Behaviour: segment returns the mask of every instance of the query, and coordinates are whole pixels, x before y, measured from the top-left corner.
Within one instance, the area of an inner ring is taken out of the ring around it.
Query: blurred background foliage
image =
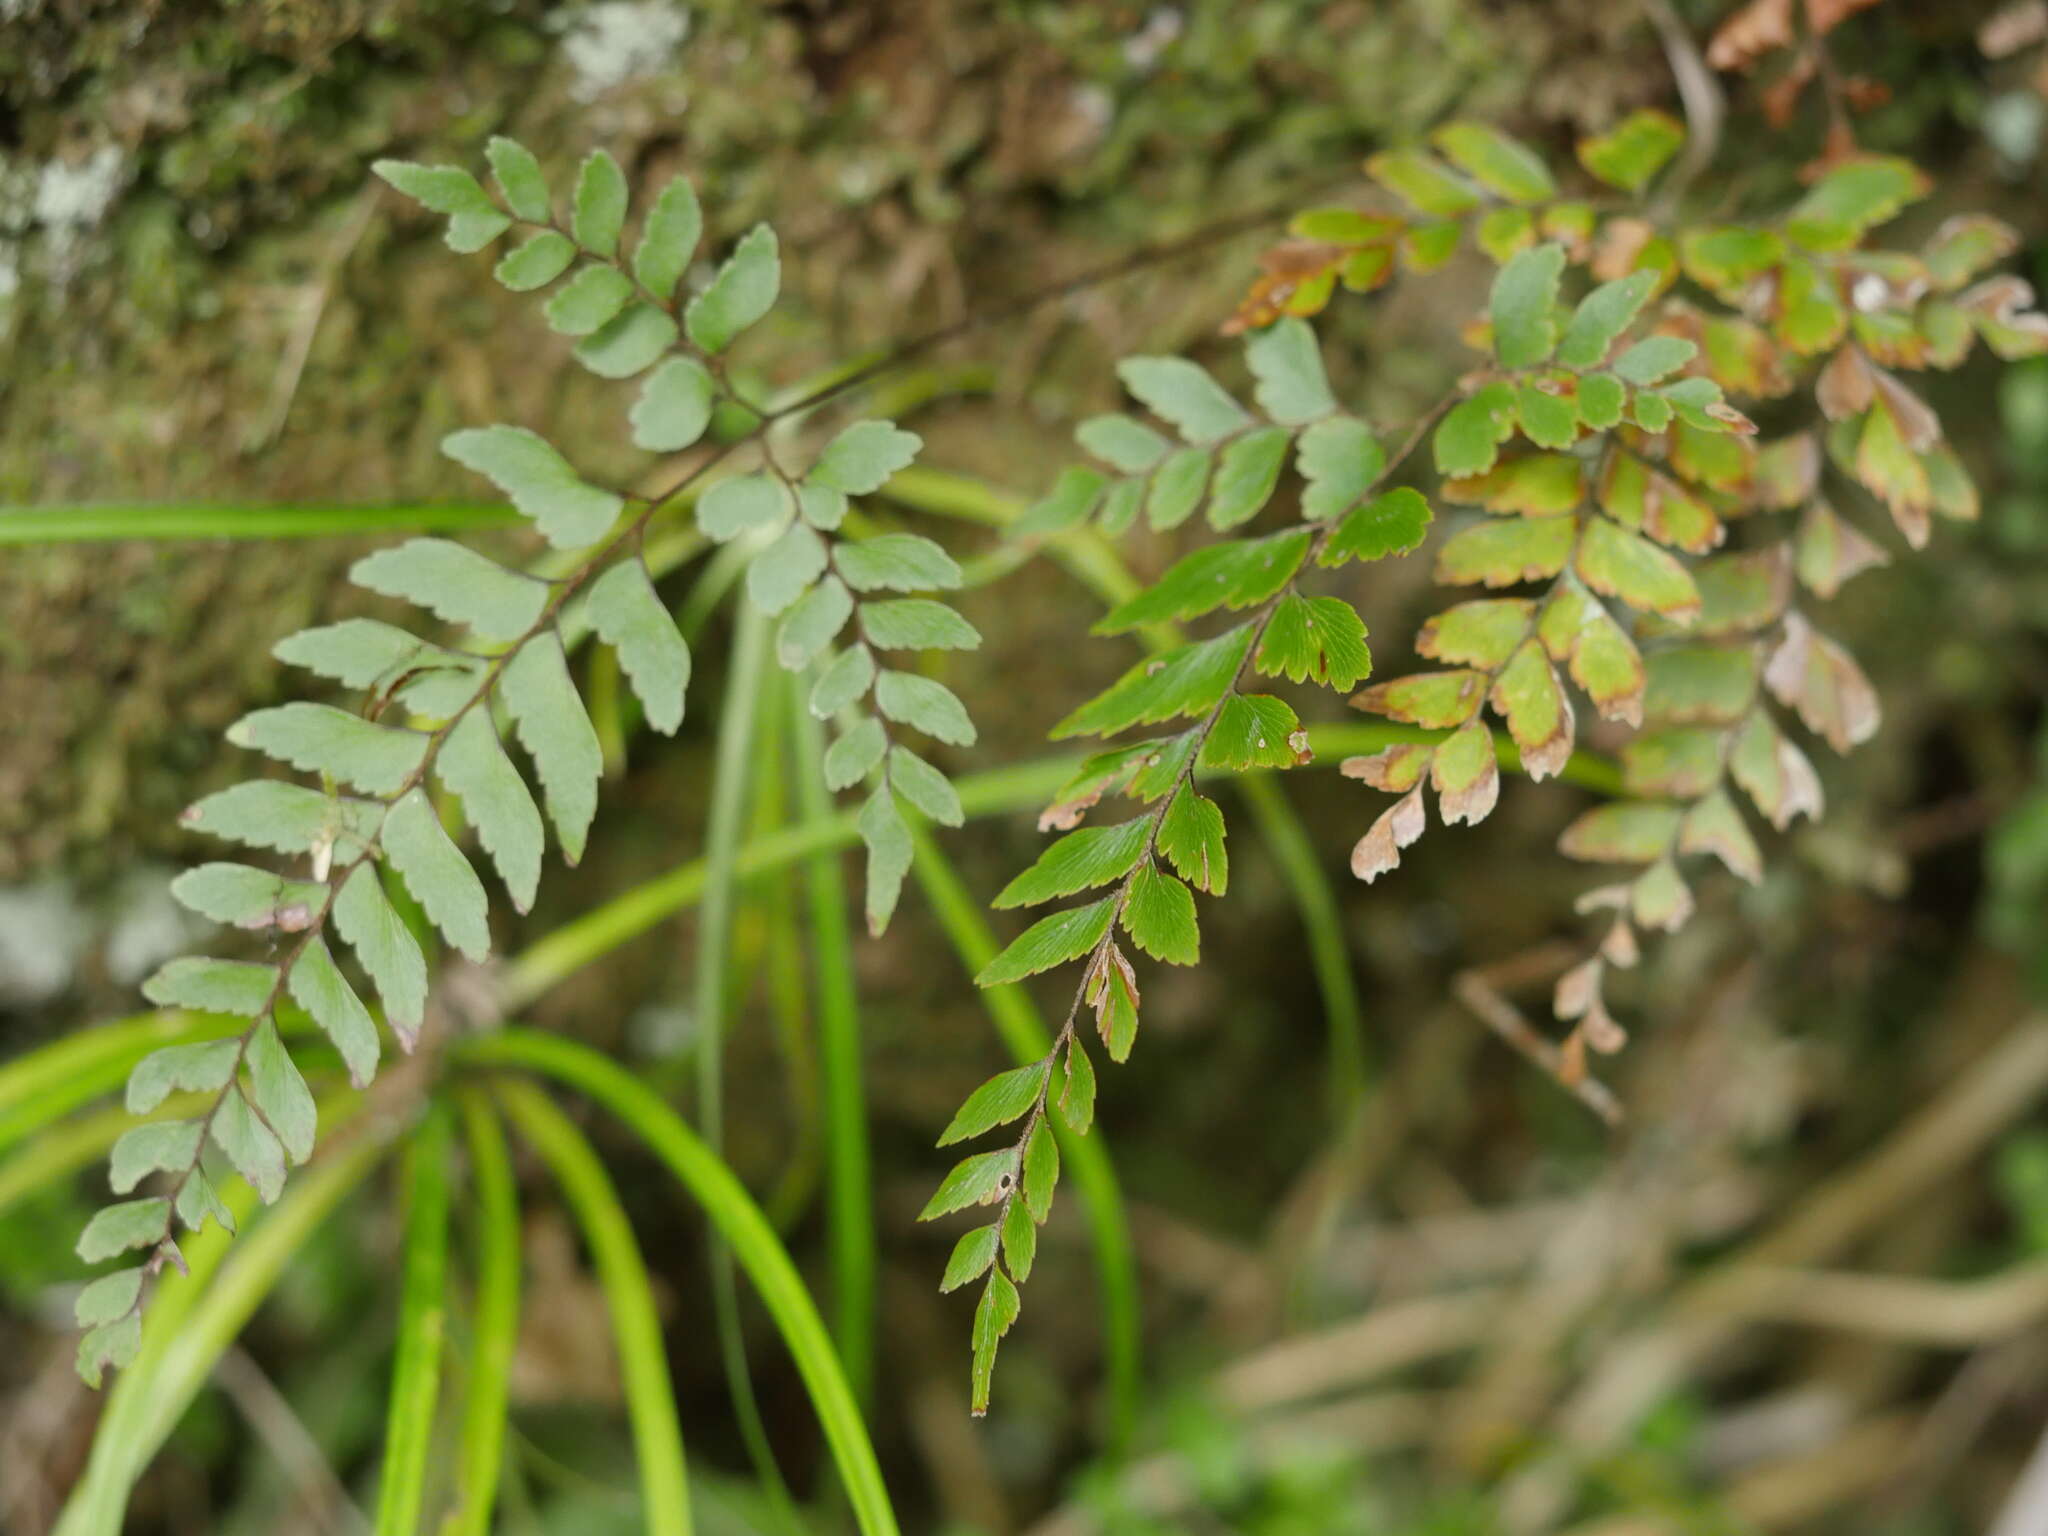
[[[858,955],[883,1278],[872,1426],[908,1529],[1001,1532],[1849,1531],[1910,1536],[1987,1529],[2048,1422],[2048,983],[2048,366],[1974,363],[1930,397],[1987,494],[1985,521],[1850,587],[1833,619],[1885,696],[1885,729],[1826,775],[1829,817],[1787,839],[1760,889],[1712,883],[1701,918],[1632,980],[1617,1136],[1494,1043],[1453,992],[1467,966],[1539,995],[1583,875],[1550,851],[1583,792],[1516,783],[1483,829],[1428,840],[1370,891],[1341,876],[1369,808],[1332,773],[1293,776],[1363,1001],[1371,1060],[1362,1099],[1328,1108],[1323,1003],[1285,870],[1250,836],[1202,968],[1157,981],[1139,1056],[1104,1080],[1099,1121],[1132,1205],[1144,1299],[1147,1396],[1130,1446],[1109,1445],[1095,1279],[1075,1212],[1054,1221],[993,1416],[966,1418],[965,1305],[933,1294],[946,1240],[912,1224],[937,1163],[929,1143],[963,1090],[1003,1062],[979,1000],[920,900]],[[1634,7],[1539,0],[1193,0],[1155,5],[1037,0],[499,0],[0,0],[0,501],[414,502],[475,496],[434,445],[453,427],[505,419],[538,428],[589,467],[634,471],[619,392],[575,370],[530,314],[366,178],[378,154],[474,161],[487,134],[511,131],[561,165],[602,143],[646,186],[687,164],[728,235],[770,217],[784,237],[787,302],[751,359],[783,380],[1241,215],[1284,211],[1348,186],[1363,153],[1453,113],[1495,118],[1554,151],[1636,106],[1674,104],[1667,56]],[[220,728],[284,690],[270,640],[351,605],[340,572],[375,541],[338,536],[261,545],[99,544],[0,551],[0,1056],[132,1009],[138,977],[194,939],[163,885],[197,850],[174,813],[234,775]],[[138,1491],[132,1530],[361,1530],[376,1478],[399,1218],[384,1191],[345,1204],[298,1262]],[[1207,345],[1277,221],[995,325],[923,360],[889,405],[928,439],[927,461],[1023,498],[1043,490],[1073,419],[1110,401],[1117,355]],[[2013,222],[2044,277],[2042,8],[1887,0],[1835,34],[1841,63],[1890,87],[1859,128],[1937,175],[1919,222],[1982,208]],[[626,1532],[639,1526],[608,1325],[574,1227],[525,1164],[527,1281],[504,1528]],[[82,1462],[98,1404],[71,1375],[70,1238],[98,1198],[96,1170],[71,1188],[0,1188],[0,1531],[43,1532]],[[821,1246],[814,1043],[776,980],[791,891],[781,875],[750,881],[739,918],[728,1154],[814,1275]],[[1049,563],[1032,562],[963,604],[991,641],[956,682],[984,727],[969,770],[1041,756],[1045,726],[1124,662],[1116,646],[1077,640],[1100,604]],[[507,952],[700,852],[724,639],[713,626],[682,737],[626,743],[589,858],[499,936]],[[764,1528],[708,1334],[702,1228],[639,1152],[602,1141],[660,1284],[703,1530]],[[525,1019],[639,1059],[687,1041],[693,944],[687,911],[536,1000]],[[1322,328],[1340,385],[1367,414],[1403,421],[1455,370],[1462,299],[1341,302]],[[1699,198],[1738,207],[1785,194],[1820,141],[1817,110],[1770,131],[1734,80],[1736,120]],[[800,1491],[830,1482],[803,1392],[762,1327],[754,1367],[775,1448]],[[1426,575],[1415,561],[1359,577],[1383,671],[1402,665]],[[948,841],[973,892],[991,894],[1037,844],[1029,815],[976,822]],[[1130,558],[1156,574],[1177,548],[1141,533]],[[1704,37],[1725,7],[1694,0],[1676,9]]]

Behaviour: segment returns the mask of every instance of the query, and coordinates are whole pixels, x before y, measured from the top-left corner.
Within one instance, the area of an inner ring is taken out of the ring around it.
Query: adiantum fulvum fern
[[[1301,483],[1299,523],[1197,549],[1102,621],[1100,633],[1241,611],[1221,632],[1151,656],[1053,728],[1054,736],[1104,735],[1185,718],[1192,726],[1094,757],[1040,820],[1065,834],[996,899],[1009,907],[1098,892],[1027,927],[978,979],[993,986],[1078,961],[1079,987],[1047,1057],[989,1080],[964,1103],[942,1146],[1017,1125],[1008,1146],[970,1156],[947,1175],[924,1217],[978,1207],[995,1216],[958,1239],[941,1288],[984,1282],[972,1326],[974,1411],[986,1409],[997,1343],[1015,1319],[1059,1170],[1048,1115],[1086,1131],[1096,1084],[1080,1021],[1089,1012],[1113,1061],[1130,1053],[1141,1005],[1136,953],[1184,965],[1199,957],[1195,890],[1222,895],[1227,875],[1222,812],[1194,777],[1306,762],[1305,737],[1289,704],[1245,687],[1259,674],[1348,690],[1370,670],[1363,621],[1345,599],[1296,590],[1307,575],[1416,549],[1433,519],[1420,488],[1386,483],[1427,435],[1441,504],[1468,509],[1435,554],[1439,581],[1496,590],[1429,619],[1415,649],[1442,669],[1371,685],[1350,702],[1430,735],[1342,765],[1346,774],[1399,797],[1356,842],[1351,868],[1367,882],[1392,869],[1427,827],[1426,789],[1445,823],[1478,823],[1495,807],[1503,761],[1540,779],[1561,771],[1578,741],[1574,695],[1622,732],[1622,797],[1582,814],[1560,839],[1566,856],[1636,869],[1580,899],[1602,928],[1555,988],[1564,1078],[1626,1041],[1602,994],[1607,969],[1636,963],[1641,931],[1678,929],[1695,908],[1681,858],[1706,855],[1753,882],[1764,856],[1735,791],[1776,830],[1822,810],[1821,779],[1773,703],[1840,752],[1878,728],[1877,696],[1855,662],[1803,609],[1887,555],[1840,510],[1846,490],[1876,498],[1914,549],[1929,542],[1933,516],[1973,519],[1978,497],[1933,413],[1898,373],[1959,366],[1978,339],[2007,360],[2048,352],[2048,325],[2021,279],[1983,272],[2018,246],[2010,229],[1981,215],[1949,219],[1918,252],[1869,249],[1867,236],[1928,190],[1919,170],[1891,156],[1839,157],[1780,219],[1753,223],[1676,221],[1649,194],[1686,136],[1670,116],[1644,111],[1577,147],[1596,190],[1570,197],[1535,151],[1486,124],[1450,123],[1420,147],[1376,154],[1365,167],[1388,203],[1304,212],[1224,330],[1244,334],[1262,420],[1184,358],[1130,358],[1119,371],[1129,392],[1180,439],[1124,413],[1082,423],[1079,445],[1106,468],[1069,467],[1019,530],[1174,528],[1201,510],[1220,532],[1258,516],[1291,462]],[[1341,288],[1362,293],[1442,267],[1468,241],[1496,264],[1487,307],[1465,334],[1486,357],[1393,453],[1332,397],[1308,322]],[[1113,826],[1078,825],[1109,792],[1148,808]],[[1810,384],[1818,421],[1779,403]],[[1787,426],[1765,441],[1743,405]]]
[[[835,393],[827,387],[777,412],[748,401],[726,378],[726,349],[771,311],[781,287],[778,242],[765,224],[743,236],[694,293],[685,293],[704,227],[693,185],[678,176],[644,210],[628,254],[629,187],[620,166],[601,150],[584,160],[564,219],[536,157],[503,137],[487,146],[496,195],[461,167],[379,161],[377,175],[445,220],[448,246],[469,254],[519,232],[494,274],[512,292],[548,290],[544,317],[594,375],[639,383],[628,417],[637,448],[683,457],[666,491],[636,498],[594,484],[539,435],[507,424],[454,432],[443,451],[497,486],[551,550],[550,576],[509,568],[455,541],[420,537],[364,557],[350,571],[357,586],[413,604],[449,627],[438,639],[364,617],[305,630],[278,643],[279,659],[364,696],[359,710],[301,701],[255,711],[229,729],[229,741],[319,780],[254,779],[200,800],[183,817],[192,829],[295,861],[287,872],[217,861],[181,874],[173,894],[202,917],[268,937],[265,960],[174,959],[143,985],[151,1002],[222,1020],[218,1038],[161,1049],[137,1064],[126,1089],[131,1112],[151,1114],[174,1093],[200,1096],[197,1114],[137,1124],[113,1146],[109,1179],[116,1195],[157,1187],[97,1212],[77,1245],[86,1262],[142,1256],[86,1285],[77,1301],[80,1373],[92,1384],[136,1355],[148,1280],[182,1261],[177,1232],[233,1221],[219,1184],[237,1174],[268,1204],[314,1149],[318,1107],[284,1040],[305,1023],[325,1033],[357,1088],[373,1078],[381,1052],[372,998],[401,1047],[411,1051],[428,1012],[429,958],[394,898],[396,882],[445,941],[475,963],[490,954],[489,895],[456,834],[469,827],[518,911],[535,899],[549,825],[566,862],[579,860],[596,812],[604,755],[569,665],[570,638],[590,631],[612,648],[652,727],[673,735],[683,720],[692,657],[642,555],[647,524],[696,489],[696,527],[712,542],[746,541],[746,599],[780,620],[775,651],[785,669],[815,673],[809,706],[842,727],[823,764],[833,790],[868,786],[857,823],[868,850],[867,915],[875,932],[887,924],[911,859],[905,805],[945,825],[962,820],[954,786],[902,734],[962,747],[976,739],[964,706],[943,684],[878,657],[978,646],[977,632],[936,594],[961,585],[961,570],[938,544],[906,532],[844,537],[850,506],[913,460],[920,439],[886,421],[852,421],[794,470],[791,444],[774,432]]]

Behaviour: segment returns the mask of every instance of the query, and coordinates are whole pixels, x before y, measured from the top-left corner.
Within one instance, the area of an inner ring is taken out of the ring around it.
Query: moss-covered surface
[[[718,236],[772,217],[790,254],[791,321],[755,355],[783,375],[951,320],[1124,252],[1343,176],[1363,148],[1463,105],[1538,120],[1597,120],[1656,87],[1649,39],[1602,8],[1261,3],[1159,8],[1038,3],[765,7],[748,3],[482,7],[439,0],[209,4],[17,0],[0,30],[0,260],[18,285],[0,309],[0,501],[160,498],[385,500],[475,494],[434,445],[456,425],[506,418],[565,442],[593,470],[626,466],[620,391],[581,376],[479,260],[455,260],[366,171],[380,154],[476,159],[488,133],[515,132],[565,168],[589,146],[607,146],[645,187],[686,165],[702,184]],[[0,719],[29,723],[0,766],[0,881],[85,849],[111,867],[166,837],[164,814],[224,721],[273,687],[263,641],[301,619],[361,545],[7,553],[0,578]],[[960,435],[974,468],[1014,480],[1048,442],[1029,428],[1100,394],[1108,355],[1208,330],[1252,249],[1244,243],[1156,282],[1085,296],[982,339],[1012,412]]]

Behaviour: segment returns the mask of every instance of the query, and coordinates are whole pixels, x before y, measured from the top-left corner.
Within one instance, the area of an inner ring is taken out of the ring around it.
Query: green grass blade
[[[405,1158],[405,1223],[401,1295],[375,1526],[377,1536],[410,1536],[419,1530],[432,1451],[446,1329],[446,1286],[452,1123],[445,1104],[432,1103],[410,1139]]]
[[[717,731],[705,861],[706,877],[699,912],[693,984],[694,1062],[699,1125],[712,1152],[723,1154],[723,1043],[727,1021],[728,981],[737,886],[737,855],[743,839],[754,769],[771,627],[769,618],[750,602],[738,605],[733,649]],[[715,1239],[709,1253],[716,1331],[738,1427],[764,1489],[787,1527],[802,1530],[762,1421],[746,1356],[730,1253]]]
[[[136,1116],[118,1105],[51,1127],[0,1162],[0,1216],[35,1191],[64,1182],[105,1156],[124,1132],[146,1121],[188,1118],[211,1107],[211,1096],[178,1093],[148,1116]]]
[[[461,1110],[473,1184],[477,1242],[476,1271],[467,1377],[458,1442],[456,1487],[457,1504],[438,1536],[488,1536],[499,1482],[509,1410],[509,1382],[519,1323],[521,1267],[520,1232],[516,1187],[502,1124],[488,1097],[472,1088],[461,1093]]]
[[[0,1067],[0,1151],[73,1110],[120,1087],[136,1062],[159,1047],[200,1039],[224,1032],[218,1021],[207,1021],[182,1012],[171,1010],[148,1013],[79,1030]]]
[[[818,1044],[826,1154],[828,1247],[833,1286],[835,1337],[856,1398],[867,1401],[875,1345],[877,1241],[871,1191],[871,1161],[862,1078],[862,1045],[849,904],[838,857],[822,851],[805,860],[811,957],[815,968]],[[822,779],[823,730],[795,688],[788,695],[799,807],[808,822],[829,819],[833,801]]]
[[[1135,1429],[1142,1388],[1140,1355],[1142,1318],[1134,1249],[1126,1211],[1099,1125],[1086,1136],[1074,1136],[1057,1117],[1049,1117],[1066,1169],[1081,1194],[1095,1252],[1102,1310],[1109,1402],[1109,1442],[1114,1449],[1126,1448]],[[970,978],[995,957],[1000,947],[975,900],[927,831],[914,828],[915,852],[913,871]],[[1022,985],[980,989],[979,994],[1007,1048],[1020,1065],[1044,1058],[1053,1038]]]
[[[610,1313],[640,1475],[644,1530],[651,1536],[689,1536],[691,1527],[686,1460],[656,1304],[643,1257],[612,1181],[586,1138],[540,1089],[529,1083],[509,1080],[499,1085],[499,1100],[510,1119],[543,1160],[562,1189],[588,1244]]]
[[[384,1137],[367,1134],[335,1147],[294,1178],[280,1202],[252,1223],[255,1195],[238,1179],[221,1190],[243,1233],[233,1239],[215,1225],[185,1245],[189,1274],[167,1276],[152,1299],[137,1360],[116,1380],[98,1428],[86,1472],[75,1487],[55,1529],[55,1536],[117,1536],[123,1527],[128,1494],[224,1354],[272,1289],[289,1260],[370,1172],[389,1144]]]
[[[122,503],[0,506],[0,545],[148,540],[282,539],[409,532],[444,533],[518,524],[523,519],[505,504],[286,504],[237,506],[211,503]]]
[[[1369,1066],[1364,1015],[1337,899],[1316,846],[1276,777],[1249,775],[1238,782],[1239,792],[1252,812],[1263,839],[1295,901],[1309,948],[1311,963],[1324,1006],[1328,1033],[1327,1091],[1332,1117],[1341,1120],[1365,1090]]]
[[[570,1040],[516,1027],[458,1042],[451,1050],[457,1060],[475,1066],[525,1069],[543,1073],[590,1096],[644,1141],[699,1203],[750,1278],[794,1360],[818,1417],[863,1536],[897,1536],[899,1531],[867,1432],[823,1323],[791,1259],[754,1200],[731,1171],[646,1083],[606,1055]]]

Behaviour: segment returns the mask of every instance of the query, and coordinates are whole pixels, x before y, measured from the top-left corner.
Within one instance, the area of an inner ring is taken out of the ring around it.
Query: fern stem
[[[818,1416],[863,1536],[897,1536],[898,1528],[870,1441],[827,1332],[787,1252],[760,1209],[730,1168],[640,1078],[602,1053],[573,1041],[515,1027],[454,1043],[450,1053],[461,1064],[537,1071],[588,1095],[642,1139],[700,1205],[748,1275],[791,1352]]]
[[[445,1102],[433,1101],[409,1140],[405,1161],[403,1276],[375,1529],[378,1536],[411,1536],[420,1529],[429,1470],[446,1332],[446,1292],[452,1119]]]
[[[551,1170],[586,1238],[611,1317],[618,1364],[632,1427],[641,1488],[643,1528],[651,1536],[688,1536],[692,1528],[686,1460],[657,1308],[645,1263],[614,1185],[591,1144],[545,1093],[529,1082],[507,1081],[498,1084],[498,1098],[507,1115]]]
[[[862,1077],[862,1047],[858,992],[853,967],[852,922],[838,858],[822,850],[804,860],[817,995],[819,1054],[826,1147],[828,1243],[834,1295],[835,1337],[856,1399],[868,1400],[874,1351],[877,1242],[870,1189],[871,1165]],[[830,820],[833,802],[822,777],[823,733],[797,688],[788,689],[788,712],[795,755],[798,805],[808,823]]]
[[[1021,1119],[1010,1166],[1022,1170],[1033,1134],[1045,1121],[1059,1052],[1072,1047],[1082,1007],[1098,977],[1107,989],[1107,969],[1123,959],[1116,945],[1116,914],[1121,913],[1141,872],[1151,866],[1167,811],[1183,788],[1193,780],[1196,766],[1227,705],[1254,670],[1263,639],[1282,603],[1292,595],[1299,579],[1298,573],[1260,604],[1240,627],[1250,632],[1238,670],[1200,722],[1187,734],[1191,739],[1186,758],[1170,784],[1163,786],[1146,818],[1143,851],[1108,898],[1112,918],[1082,964],[1080,981],[1061,1025],[1037,1063],[1041,1068],[1035,1101]],[[1360,496],[1369,494],[1385,482],[1418,447],[1435,421],[1460,397],[1455,387],[1423,415]],[[1340,525],[1341,518],[1335,516],[1309,524],[1316,532],[1300,569],[1311,568]],[[1000,1231],[1024,1188],[1023,1178],[1010,1178],[995,1205],[993,1225]]]
[[[519,1320],[521,1268],[519,1217],[516,1188],[502,1123],[487,1096],[466,1086],[459,1097],[474,1193],[477,1247],[467,1375],[457,1453],[456,1506],[440,1536],[488,1536],[499,1482],[509,1410],[509,1382]]]
[[[1096,1259],[1108,1382],[1108,1441],[1113,1452],[1127,1449],[1134,1434],[1142,1395],[1142,1311],[1134,1247],[1122,1194],[1100,1129],[1079,1137],[1055,1119],[1052,1130],[1082,1198]],[[915,827],[913,871],[969,976],[979,973],[1001,949],[980,907],[928,830]],[[979,990],[980,997],[1006,1047],[1020,1065],[1049,1058],[1052,1036],[1023,985],[1012,984]]]

